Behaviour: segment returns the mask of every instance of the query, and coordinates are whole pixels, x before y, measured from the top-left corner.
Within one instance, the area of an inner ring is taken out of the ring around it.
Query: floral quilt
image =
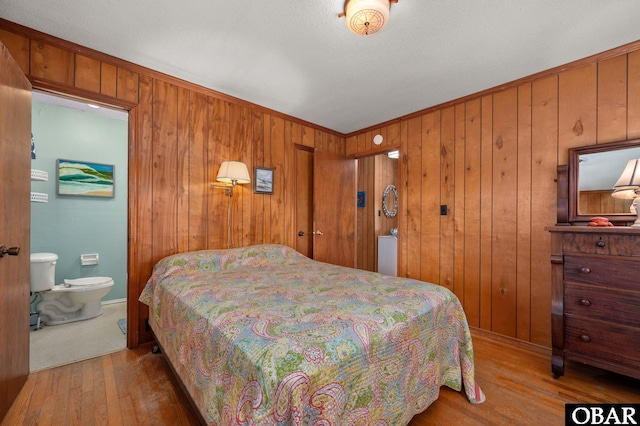
[[[479,403],[486,399],[475,381],[472,341],[464,312],[456,296],[446,288],[433,284],[337,266],[311,260],[290,248],[278,245],[256,245],[237,249],[199,251],[173,255],[159,261],[139,299],[150,307],[150,323],[158,340],[206,421],[213,425],[406,425],[414,415],[423,411],[437,398],[442,385],[465,392],[470,403]]]

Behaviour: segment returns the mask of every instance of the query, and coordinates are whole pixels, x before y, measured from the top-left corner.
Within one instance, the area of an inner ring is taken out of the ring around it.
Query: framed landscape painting
[[[113,198],[115,194],[114,179],[115,166],[111,165],[89,162],[57,159],[57,191],[58,195],[85,196],[92,197]]]
[[[273,192],[273,177],[274,169],[270,168],[255,167],[254,170],[255,182],[254,191],[255,193],[272,194]]]

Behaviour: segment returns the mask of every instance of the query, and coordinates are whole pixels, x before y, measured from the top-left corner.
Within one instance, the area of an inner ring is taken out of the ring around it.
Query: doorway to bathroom
[[[65,279],[111,277],[114,283],[106,295],[101,297],[101,315],[88,319],[65,322],[59,325],[38,325],[38,303],[42,297],[36,294],[31,295],[30,371],[34,371],[86,359],[126,348],[128,167],[128,113],[124,111],[94,106],[78,101],[34,91],[32,101],[31,253],[55,253],[55,284],[64,283]],[[106,170],[113,176],[107,180],[98,179],[104,190],[87,190],[82,187],[88,181],[96,182],[96,171]],[[78,175],[73,180],[73,189],[69,189],[66,171],[69,164],[73,164]]]
[[[387,264],[397,265],[397,254],[398,206],[397,190],[399,179],[398,160],[399,152],[395,150],[390,152],[358,158],[358,172],[357,185],[358,197],[357,220],[357,268],[370,271],[389,273],[387,268],[380,269],[380,261]],[[396,244],[395,248],[383,250],[383,259],[381,259],[380,246],[381,237],[393,239]]]

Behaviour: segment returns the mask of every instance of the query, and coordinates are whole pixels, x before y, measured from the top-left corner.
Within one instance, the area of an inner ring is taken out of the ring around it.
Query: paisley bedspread
[[[406,425],[414,415],[423,411],[437,398],[442,385],[464,392],[471,403],[481,403],[485,397],[475,382],[472,341],[464,312],[456,296],[444,287],[410,279],[394,277],[322,263],[309,259],[290,248],[278,245],[258,245],[238,249],[198,251],[170,256],[158,262],[140,298],[150,309],[150,323],[160,344],[206,420],[213,425],[251,424],[260,425]]]

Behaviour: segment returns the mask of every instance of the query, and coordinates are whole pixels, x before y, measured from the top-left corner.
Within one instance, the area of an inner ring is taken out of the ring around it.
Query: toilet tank
[[[30,256],[30,281],[31,291],[34,292],[44,291],[52,289],[55,283],[55,267],[58,256],[54,253],[32,253]]]

